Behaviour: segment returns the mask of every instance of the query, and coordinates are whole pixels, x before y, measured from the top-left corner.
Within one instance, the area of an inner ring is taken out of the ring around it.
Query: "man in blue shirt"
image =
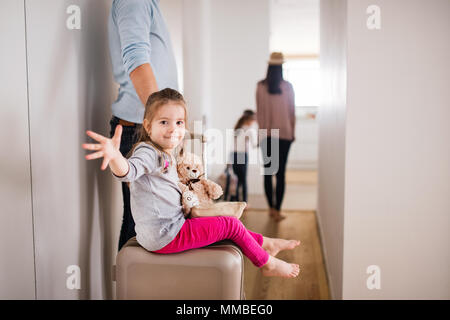
[[[142,123],[144,114],[144,107],[148,98],[153,92],[167,88],[178,90],[178,86],[176,64],[168,30],[159,7],[159,0],[113,0],[108,25],[108,30],[110,53],[114,78],[120,86],[117,99],[112,105],[111,131],[109,136],[113,137],[117,124],[123,126],[120,150],[125,157],[131,149],[137,138],[137,132]],[[132,237],[136,235],[134,228],[135,224],[131,214],[129,189],[126,183],[122,183],[122,189],[124,205],[124,213],[119,242],[119,250]]]

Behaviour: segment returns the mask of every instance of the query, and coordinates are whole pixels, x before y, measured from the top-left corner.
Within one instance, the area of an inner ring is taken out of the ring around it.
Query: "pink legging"
[[[239,219],[232,217],[217,216],[215,217],[206,217],[187,219],[177,235],[170,243],[161,249],[153,252],[160,253],[174,253],[196,248],[204,247],[221,240],[229,239],[236,243],[255,266],[260,267],[267,263],[270,255],[261,247],[263,243],[263,236],[246,229]]]

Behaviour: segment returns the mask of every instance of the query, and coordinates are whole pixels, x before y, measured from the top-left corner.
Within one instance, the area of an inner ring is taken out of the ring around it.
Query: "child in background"
[[[261,268],[263,275],[293,278],[299,275],[299,266],[274,257],[280,250],[294,249],[301,241],[268,238],[246,229],[236,217],[220,216],[184,219],[181,203],[181,191],[177,184],[179,180],[176,168],[176,156],[182,153],[182,144],[186,131],[186,105],[182,95],[175,90],[168,88],[151,94],[146,104],[143,123],[138,141],[133,147],[131,156],[126,160],[119,151],[122,127],[118,125],[112,140],[88,130],[87,135],[100,143],[94,144],[82,144],[84,149],[97,151],[86,156],[87,160],[103,158],[101,169],[105,170],[109,164],[113,175],[120,181],[130,182],[131,206],[135,223],[136,239],[140,245],[149,251],[159,253],[173,253],[206,246],[218,241],[229,239],[236,243],[255,266]]]
[[[247,202],[247,179],[248,157],[248,152],[251,147],[256,148],[258,144],[257,141],[257,134],[256,115],[254,111],[248,109],[244,111],[242,115],[235,125],[234,132],[234,147],[232,167],[234,172],[238,178],[235,196],[231,198],[231,201],[240,201],[239,191],[242,189],[242,201]]]

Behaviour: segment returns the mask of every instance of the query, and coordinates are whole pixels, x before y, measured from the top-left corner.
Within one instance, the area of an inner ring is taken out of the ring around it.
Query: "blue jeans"
[[[132,216],[130,202],[130,191],[127,183],[122,182],[122,189],[124,209],[122,224],[120,232],[119,242],[118,249],[119,251],[126,242],[132,237],[136,236],[135,229],[135,224],[134,220]],[[137,140],[138,136],[137,136],[140,125],[134,127],[128,126],[122,126],[123,128],[121,139],[120,150],[121,154],[125,157],[127,157],[127,155],[130,151],[132,147]],[[119,118],[113,116],[110,122],[111,127],[110,136],[111,138],[113,136],[117,125],[119,124]]]

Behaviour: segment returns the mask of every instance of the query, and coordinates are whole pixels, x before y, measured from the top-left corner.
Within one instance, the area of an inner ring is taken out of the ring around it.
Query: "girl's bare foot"
[[[288,240],[275,238],[271,238],[263,237],[263,242],[262,246],[270,255],[275,257],[279,252],[279,251],[286,250],[291,250],[298,246],[301,242],[298,240]]]
[[[286,262],[271,256],[269,256],[269,260],[265,265],[261,267],[262,274],[265,276],[275,276],[287,278],[292,278],[297,277],[300,271],[298,264],[288,263]]]

